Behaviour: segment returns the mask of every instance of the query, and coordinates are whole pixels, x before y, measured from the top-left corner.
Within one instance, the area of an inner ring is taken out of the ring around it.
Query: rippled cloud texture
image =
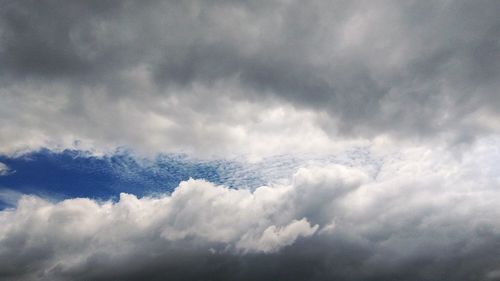
[[[184,1],[60,1],[0,0],[0,209],[0,280],[9,280],[416,280],[500,280],[500,194],[499,145],[500,119],[500,3],[494,0],[376,1],[277,0],[255,1],[188,0]]]

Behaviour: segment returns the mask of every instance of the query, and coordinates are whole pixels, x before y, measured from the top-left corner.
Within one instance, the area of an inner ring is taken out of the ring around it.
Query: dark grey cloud
[[[96,43],[96,38],[92,38],[93,21],[101,21],[107,14],[105,1],[101,2],[86,3],[74,1],[65,5],[52,1],[43,2],[31,1],[18,2],[14,1],[2,1],[2,12],[1,16],[2,30],[2,71],[4,75],[18,75],[22,77],[37,75],[50,78],[61,76],[86,74],[95,68],[99,58],[93,59],[81,49],[83,43],[93,45],[98,48],[96,52],[100,56],[105,55],[101,45],[103,42]]]
[[[0,17],[1,42],[0,55],[0,71],[4,85],[3,96],[20,95],[29,89],[16,89],[23,85],[34,83],[38,95],[52,97],[50,87],[61,85],[68,101],[58,119],[68,116],[92,123],[95,113],[105,109],[90,110],[81,97],[83,92],[96,99],[109,96],[101,108],[112,108],[124,100],[143,110],[162,115],[150,105],[171,96],[186,99],[180,106],[194,108],[194,101],[209,104],[201,110],[199,120],[211,120],[219,109],[211,107],[225,97],[237,102],[253,102],[264,108],[272,107],[274,102],[286,103],[301,109],[326,113],[318,124],[329,134],[368,137],[386,134],[401,137],[443,136],[459,142],[472,140],[482,133],[498,132],[499,98],[500,58],[498,2],[485,0],[473,2],[457,1],[308,1],[259,1],[255,2],[235,1],[67,1],[63,3],[51,1],[3,1]],[[72,125],[61,124],[59,132],[91,139],[106,132],[99,119],[97,125],[79,131],[71,130]],[[116,126],[115,139],[130,139],[131,132],[127,130],[124,116],[111,121]],[[28,122],[20,128],[27,131],[36,126],[38,131],[50,135],[51,129]],[[183,116],[171,121],[179,125],[184,122]],[[140,76],[142,81],[131,80],[131,75]],[[205,89],[202,93],[193,91],[193,87]],[[47,118],[46,123],[58,122]]]

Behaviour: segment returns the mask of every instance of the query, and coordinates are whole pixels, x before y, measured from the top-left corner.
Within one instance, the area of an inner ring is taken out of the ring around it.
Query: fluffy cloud
[[[500,156],[484,144],[458,158],[439,149],[417,148],[386,156],[376,174],[369,173],[362,168],[337,165],[316,166],[299,169],[288,182],[259,187],[253,190],[228,188],[200,180],[183,181],[173,193],[157,197],[138,198],[124,193],[117,202],[99,202],[88,199],[71,199],[55,203],[31,195],[22,197],[15,208],[0,212],[0,277],[6,280],[163,280],[184,280],[203,279],[226,280],[242,279],[337,280],[494,280],[498,275],[499,258],[496,249],[500,235],[498,199],[498,169],[487,164],[496,162]]]
[[[107,147],[126,145],[140,150],[201,152],[209,154],[240,152],[244,146],[252,153],[265,154],[277,150],[305,150],[320,147],[330,150],[324,143],[337,141],[336,137],[372,137],[387,134],[398,137],[441,137],[458,142],[467,142],[484,133],[498,132],[499,106],[499,22],[497,1],[423,1],[404,3],[397,1],[255,1],[194,1],[108,1],[68,2],[6,1],[0,14],[0,72],[2,101],[0,107],[2,151],[6,152],[42,146],[71,146],[75,140],[81,140],[90,146]],[[286,149],[276,144],[288,139]]]

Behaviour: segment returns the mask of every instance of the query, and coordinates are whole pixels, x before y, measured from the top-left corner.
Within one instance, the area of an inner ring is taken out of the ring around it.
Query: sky
[[[58,1],[0,0],[0,281],[69,280],[376,280],[500,280],[500,79],[500,2],[494,0],[376,1],[278,0],[255,1],[195,0],[120,0]]]

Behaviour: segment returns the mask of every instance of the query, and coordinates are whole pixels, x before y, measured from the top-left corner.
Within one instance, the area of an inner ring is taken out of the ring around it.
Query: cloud
[[[33,196],[23,196],[15,208],[0,211],[0,280],[154,280],[233,279],[344,280],[484,280],[496,278],[499,260],[495,246],[500,236],[498,197],[498,170],[482,169],[478,163],[489,163],[500,157],[483,144],[459,158],[438,149],[416,148],[385,157],[378,173],[372,175],[360,167],[329,165],[300,168],[288,182],[272,184],[254,189],[232,189],[200,180],[189,180],[181,183],[173,193],[160,196],[139,198],[129,194],[122,194],[118,202],[101,202],[88,199],[70,199],[58,202],[52,202]]]
[[[0,208],[3,209],[10,207],[16,206],[17,203],[20,198],[23,194],[23,193],[14,190],[6,189],[2,188],[1,190],[0,188]]]
[[[500,113],[500,20],[497,0],[409,1],[287,1],[111,1],[5,1],[0,2],[0,153],[9,155],[41,148],[89,150],[100,154],[124,146],[144,154],[187,153],[196,157],[244,155],[259,165],[259,160],[273,154],[334,155],[340,151],[352,151],[341,164],[299,165],[293,177],[255,188],[231,188],[201,180],[184,181],[170,194],[139,198],[123,193],[117,202],[75,198],[57,202],[2,190],[0,197],[14,207],[0,211],[0,280],[14,280],[285,280],[495,280],[499,275],[498,241],[500,236],[498,198],[498,140]],[[0,176],[10,168],[0,165]]]
[[[101,1],[55,3],[19,2],[7,1],[0,15],[0,71],[2,102],[0,113],[3,122],[0,128],[4,152],[47,146],[71,146],[75,140],[102,148],[124,145],[143,150],[216,154],[240,153],[245,146],[251,154],[269,154],[276,150],[329,150],[329,144],[345,138],[372,138],[386,134],[397,139],[442,138],[456,142],[469,142],[480,135],[498,132],[499,102],[497,92],[500,73],[498,31],[497,1],[454,1],[402,3],[398,1],[319,1],[261,1],[250,3],[242,1],[129,1],[125,2]],[[277,144],[281,140],[288,140],[284,148]]]
[[[0,176],[4,176],[10,174],[8,173],[12,173],[11,172],[8,166],[1,162],[0,163]]]

